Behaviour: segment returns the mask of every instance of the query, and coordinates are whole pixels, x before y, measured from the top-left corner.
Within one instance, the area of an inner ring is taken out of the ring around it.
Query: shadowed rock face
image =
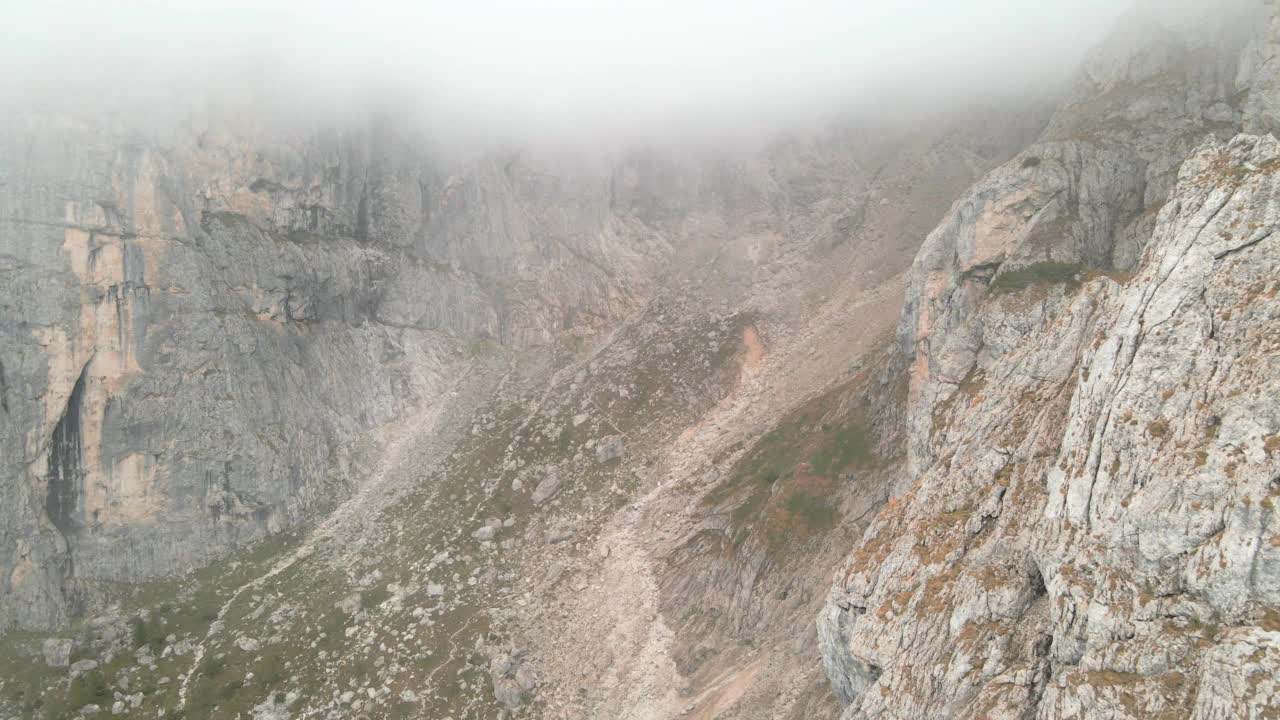
[[[63,535],[75,532],[80,516],[78,509],[82,477],[83,450],[81,440],[80,412],[84,394],[85,377],[83,373],[77,378],[67,402],[67,406],[52,434],[47,462],[48,470],[45,510],[50,520]]]

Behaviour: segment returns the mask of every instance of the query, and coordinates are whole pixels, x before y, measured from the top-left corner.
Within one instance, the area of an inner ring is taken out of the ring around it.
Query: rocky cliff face
[[[878,173],[901,180],[927,166],[944,179],[905,189],[919,203],[939,204],[986,165],[996,127],[1038,129],[1036,115],[976,131],[866,126],[752,150],[625,152],[607,158],[508,151],[460,160],[389,121],[292,135],[239,121],[235,113],[195,114],[182,126],[144,131],[124,120],[10,112],[4,118],[0,190],[3,365],[4,507],[0,628],[54,627],[103,602],[100,582],[135,581],[194,569],[334,505],[370,474],[356,445],[389,442],[394,426],[448,401],[449,381],[489,354],[540,347],[574,336],[589,345],[643,307],[659,288],[690,288],[722,312],[748,304],[785,322],[805,315],[855,252],[862,254],[868,287],[892,276],[911,246],[876,242],[862,228],[911,237],[895,220],[906,208],[887,207]]]
[[[1271,19],[1251,41],[1235,24],[1191,30],[1163,27],[1119,37],[1091,62],[1086,87],[1101,94],[1068,104],[1051,124],[1045,139],[976,185],[928,239],[912,270],[912,288],[899,332],[899,348],[912,362],[909,408],[911,486],[881,513],[839,574],[819,626],[827,672],[846,707],[842,717],[1264,717],[1280,703],[1271,679],[1277,662],[1276,523],[1270,508],[1276,496],[1273,315],[1277,186],[1276,139],[1235,133],[1268,126],[1269,79],[1254,86],[1257,49],[1274,39]]]
[[[316,501],[333,502],[362,477],[349,458],[353,441],[441,399],[442,378],[494,344],[518,349],[547,343],[561,335],[599,332],[638,306],[671,256],[695,257],[710,245],[687,240],[742,225],[735,208],[777,188],[761,170],[728,160],[693,163],[649,153],[612,164],[527,160],[514,153],[452,164],[386,123],[293,141],[211,118],[165,134],[141,134],[106,120],[14,114],[4,118],[0,199],[2,386],[4,508],[0,628],[58,625],[93,591],[83,580],[137,580],[201,566],[232,548],[297,522]],[[777,212],[747,218],[766,237]]]
[[[561,330],[614,318],[641,291],[647,274],[639,265],[662,250],[615,243],[603,181],[586,188],[574,215],[554,218],[568,227],[549,238],[525,205],[564,193],[493,159],[442,175],[381,127],[280,145],[204,127],[163,139],[132,135],[99,122],[19,114],[6,119],[0,236],[3,249],[4,421],[4,540],[0,626],[51,626],[65,620],[86,580],[134,580],[199,567],[234,547],[296,522],[317,499],[333,499],[356,480],[346,455],[352,440],[438,398],[441,373],[485,341],[527,346]]]

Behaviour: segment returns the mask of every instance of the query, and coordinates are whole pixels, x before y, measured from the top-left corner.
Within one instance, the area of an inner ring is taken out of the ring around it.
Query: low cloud
[[[4,105],[122,113],[130,117],[169,117],[213,97],[254,101],[275,114],[305,118],[376,107],[429,119],[434,130],[487,141],[748,132],[810,122],[854,107],[891,113],[894,102],[926,108],[969,96],[987,96],[1061,81],[1127,6],[1114,0],[860,0],[800,2],[724,0],[573,2],[565,0],[391,3],[381,2],[101,2],[25,2],[7,12],[0,48]]]

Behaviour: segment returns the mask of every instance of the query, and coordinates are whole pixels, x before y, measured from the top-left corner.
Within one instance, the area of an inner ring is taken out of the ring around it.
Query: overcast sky
[[[334,107],[378,99],[429,106],[436,115],[498,133],[575,124],[628,129],[691,121],[729,122],[755,115],[786,120],[850,103],[875,102],[867,87],[918,86],[921,92],[957,92],[1036,81],[1038,75],[1060,74],[1103,34],[1130,0],[821,0],[815,1],[677,0],[459,0],[400,3],[371,0],[285,2],[214,0],[12,0],[0,28],[0,88],[7,103],[50,102],[91,107],[97,103],[167,107],[211,90],[250,89],[279,97],[299,94]]]

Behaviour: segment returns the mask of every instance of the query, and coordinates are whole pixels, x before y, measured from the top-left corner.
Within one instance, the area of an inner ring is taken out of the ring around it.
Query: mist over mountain
[[[1272,0],[777,2],[72,2],[7,7],[0,50],[0,718],[374,719],[1105,720],[1273,718],[1280,702],[1280,187],[1280,12]]]
[[[1122,4],[1100,1],[1067,3],[998,1],[929,3],[813,2],[796,7],[771,2],[616,3],[548,2],[312,4],[303,9],[292,3],[200,2],[188,3],[23,3],[6,25],[0,61],[8,70],[1,86],[10,103],[82,112],[110,110],[128,118],[180,116],[212,98],[248,104],[256,123],[278,118],[301,123],[364,111],[370,103],[394,113],[411,113],[435,134],[479,143],[542,140],[597,142],[639,136],[647,140],[758,133],[829,120],[834,113],[873,109],[922,112],[973,98],[987,100],[1061,83],[1122,11]]]

